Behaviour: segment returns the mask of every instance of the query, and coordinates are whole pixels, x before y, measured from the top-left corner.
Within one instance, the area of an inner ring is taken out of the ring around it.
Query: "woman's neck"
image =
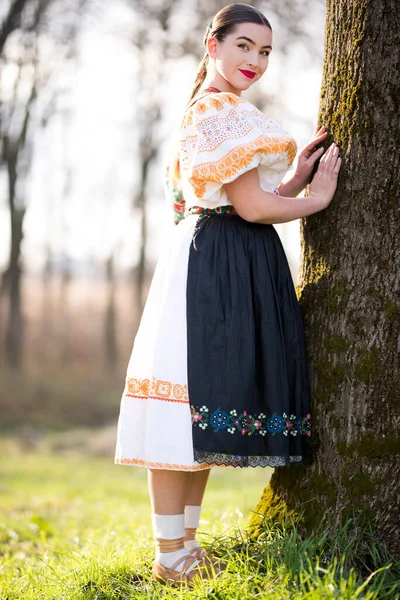
[[[238,90],[229,84],[225,79],[221,77],[206,77],[199,91],[199,93],[210,87],[218,89],[221,92],[226,92],[233,93],[239,96],[241,95],[241,90]]]

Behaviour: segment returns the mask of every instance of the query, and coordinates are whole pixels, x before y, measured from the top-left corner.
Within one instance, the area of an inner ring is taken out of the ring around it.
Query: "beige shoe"
[[[200,547],[190,549],[190,552],[197,560],[202,561],[207,565],[211,565],[215,568],[217,568],[221,571],[226,569],[227,563],[221,559],[209,555],[206,550]]]
[[[198,561],[193,554],[188,554],[188,557],[184,561],[183,567],[179,572],[175,568],[182,564],[182,558],[180,558],[169,568],[154,560],[152,571],[152,577],[161,583],[192,584],[197,576],[202,579],[212,579],[220,574],[220,569],[212,564],[206,564],[203,560]],[[186,572],[195,562],[199,564],[195,565],[187,574]]]

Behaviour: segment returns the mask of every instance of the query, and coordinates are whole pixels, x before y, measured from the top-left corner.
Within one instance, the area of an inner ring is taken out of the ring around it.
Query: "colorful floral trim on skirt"
[[[230,205],[220,206],[214,209],[197,206],[193,206],[188,208],[185,212],[185,216],[196,214],[197,215],[203,215],[207,216],[215,214],[232,215],[236,215],[238,214],[234,207]]]

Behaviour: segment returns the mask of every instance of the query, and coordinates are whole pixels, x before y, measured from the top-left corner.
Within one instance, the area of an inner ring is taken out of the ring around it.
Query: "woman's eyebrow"
[[[236,39],[238,40],[243,39],[255,45],[255,42],[249,38],[245,36],[241,36]],[[262,46],[262,48],[270,48],[272,51],[272,46],[268,45],[266,46]]]

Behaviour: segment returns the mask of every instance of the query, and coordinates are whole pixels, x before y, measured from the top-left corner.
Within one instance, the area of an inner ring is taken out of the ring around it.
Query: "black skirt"
[[[255,466],[282,466],[301,463],[308,454],[311,428],[307,358],[301,314],[287,260],[279,237],[273,226],[251,223],[236,215],[213,214],[199,217],[190,250],[187,282],[188,388],[192,414],[194,459],[198,462],[239,467]]]

